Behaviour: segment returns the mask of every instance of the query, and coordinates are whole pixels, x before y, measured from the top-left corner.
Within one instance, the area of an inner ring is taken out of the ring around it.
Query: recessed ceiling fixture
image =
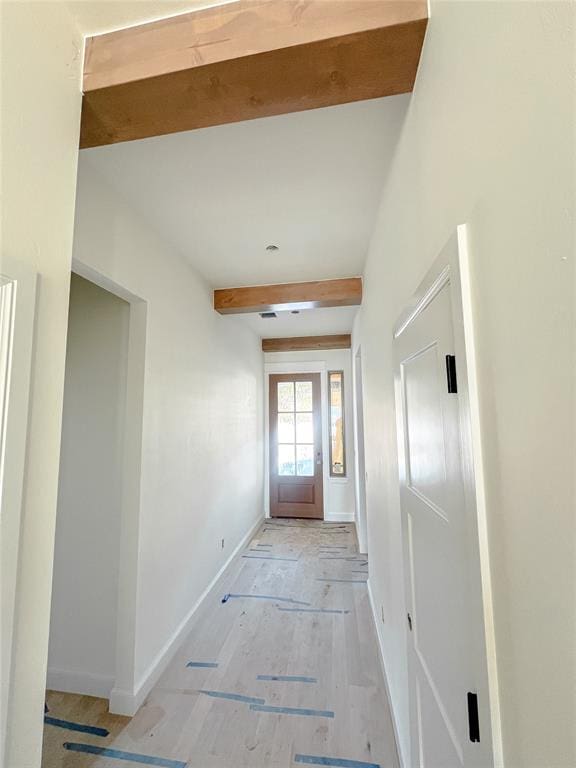
[[[275,312],[264,312],[260,313],[260,318],[267,319],[276,318],[277,316]]]
[[[268,244],[270,245],[266,246],[266,251],[271,252],[275,252],[279,250],[279,246],[278,246],[274,244]]]

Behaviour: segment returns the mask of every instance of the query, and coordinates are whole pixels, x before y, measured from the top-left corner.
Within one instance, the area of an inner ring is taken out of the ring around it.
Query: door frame
[[[470,613],[479,617],[482,627],[474,652],[480,660],[478,666],[481,671],[476,682],[480,701],[486,703],[480,707],[481,731],[490,731],[490,744],[494,766],[503,766],[503,759],[492,588],[489,557],[487,516],[484,483],[483,451],[480,418],[474,320],[474,313],[467,231],[464,224],[457,227],[413,295],[394,327],[394,339],[398,338],[417,316],[423,311],[446,284],[450,283],[454,325],[454,340],[458,371],[458,389],[465,511],[469,521],[468,542]],[[395,366],[395,397],[400,484],[405,481],[405,437],[402,418],[403,402],[399,369]],[[401,512],[402,524],[405,600],[410,605],[410,575],[408,545],[405,517]],[[410,743],[414,743],[415,730],[418,726],[412,714],[416,710],[410,702]],[[404,633],[409,663],[411,656],[411,635],[405,623]],[[411,756],[412,765],[415,757]]]
[[[320,495],[319,504],[323,517],[307,517],[303,513],[302,517],[308,519],[325,520],[324,483],[324,455],[322,433],[323,422],[322,415],[322,379],[321,374],[312,372],[304,373],[291,373],[268,373],[268,383],[270,383],[270,377],[274,376],[279,381],[304,381],[309,377],[313,379],[312,384],[314,449],[313,454],[314,476],[293,476],[293,478],[309,483],[313,480],[315,499],[314,506],[317,506],[316,492]],[[268,418],[268,448],[270,455],[277,457],[277,425]],[[268,390],[268,413],[272,412],[272,406],[274,402],[277,410],[277,394],[269,385]],[[320,463],[322,470],[318,477],[316,473],[318,450],[319,448],[321,459]],[[268,501],[270,508],[270,515],[272,518],[272,498],[270,493]],[[271,470],[268,476],[268,481],[271,486]],[[282,477],[276,474],[277,483]],[[298,514],[286,516],[298,518]],[[269,471],[272,467],[272,462],[269,462]],[[290,483],[291,477],[285,478]],[[282,517],[280,514],[275,517]]]
[[[367,554],[368,550],[366,479],[365,458],[365,430],[364,407],[363,380],[361,346],[358,346],[352,357],[354,436],[354,440],[356,467],[355,489],[356,503],[356,523],[360,551]]]
[[[270,475],[269,471],[270,465],[269,430],[270,423],[269,414],[269,376],[276,374],[297,374],[316,373],[320,374],[321,398],[321,422],[323,471],[322,475],[324,514],[324,520],[330,520],[330,511],[327,506],[329,497],[327,492],[329,479],[329,473],[328,448],[329,444],[328,425],[328,393],[327,374],[328,368],[325,362],[321,361],[312,362],[288,363],[290,362],[265,363],[264,372],[264,398],[265,406],[264,429],[264,478],[265,482],[264,491],[264,503],[265,517],[270,519]]]
[[[0,627],[0,679],[2,683],[0,698],[0,765],[6,757],[8,712],[12,697],[12,667],[16,628],[15,623],[21,574],[19,561],[25,474],[26,470],[31,378],[33,357],[36,315],[37,273],[30,268],[11,257],[3,255],[0,271],[0,334],[4,349],[0,349],[0,373],[2,380],[0,391],[0,562],[1,569],[0,588],[0,603],[2,610],[2,623]]]
[[[115,667],[115,680],[109,698],[109,711],[114,714],[133,716],[153,684],[145,692],[136,674],[137,609],[139,532],[141,500],[142,453],[144,421],[144,412],[148,301],[96,270],[73,257],[72,264],[73,272],[129,303],[129,318],[124,426],[124,439],[122,463],[121,517],[119,559]]]

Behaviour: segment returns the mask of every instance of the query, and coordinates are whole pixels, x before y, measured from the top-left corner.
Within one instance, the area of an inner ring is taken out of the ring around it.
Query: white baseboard
[[[376,608],[370,582],[368,578],[367,588],[373,621],[376,632],[380,661],[388,700],[392,716],[392,720],[399,761],[401,768],[405,768],[407,764],[402,751],[402,745],[399,736],[397,721],[397,716],[394,702],[391,697],[388,682],[388,676],[387,676],[383,642],[381,635],[379,623],[379,613]]]
[[[82,672],[49,668],[47,674],[46,686],[48,690],[85,695],[108,699],[114,684],[114,677]]]
[[[355,522],[355,517],[354,513],[332,513],[326,512],[324,519],[324,521],[329,522]],[[265,516],[265,519],[272,519],[268,511]]]
[[[182,622],[152,662],[136,686],[134,691],[113,688],[110,694],[110,702],[109,709],[111,713],[130,716],[134,715],[164,671],[175,654],[190,632],[190,625],[196,612],[222,575],[262,524],[264,517],[260,517],[242,539],[226,561],[205,589]]]
[[[324,519],[328,522],[354,522],[355,518],[354,513],[327,513]]]

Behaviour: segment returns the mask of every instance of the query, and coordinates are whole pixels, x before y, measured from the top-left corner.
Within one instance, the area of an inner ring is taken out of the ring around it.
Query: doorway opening
[[[49,689],[109,698],[117,677],[117,627],[122,524],[124,451],[130,315],[130,303],[76,274],[72,274],[70,294],[58,503],[57,515],[47,685]]]

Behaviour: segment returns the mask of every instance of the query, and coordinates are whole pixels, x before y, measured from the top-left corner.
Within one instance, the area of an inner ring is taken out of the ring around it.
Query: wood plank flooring
[[[354,525],[295,520],[267,520],[241,555],[229,567],[198,612],[190,635],[133,719],[108,714],[106,700],[54,692],[47,692],[48,717],[108,729],[106,737],[46,724],[42,768],[120,768],[129,764],[121,752],[161,759],[147,764],[176,768],[284,768],[309,764],[331,765],[331,762],[305,762],[299,757],[333,758],[387,768],[397,768],[398,763],[391,718],[381,671],[366,585],[367,559],[358,552]],[[63,747],[63,743],[107,749],[108,754],[94,754]],[[310,678],[317,681],[258,679],[258,676]],[[186,666],[190,664],[217,664],[217,666]]]

